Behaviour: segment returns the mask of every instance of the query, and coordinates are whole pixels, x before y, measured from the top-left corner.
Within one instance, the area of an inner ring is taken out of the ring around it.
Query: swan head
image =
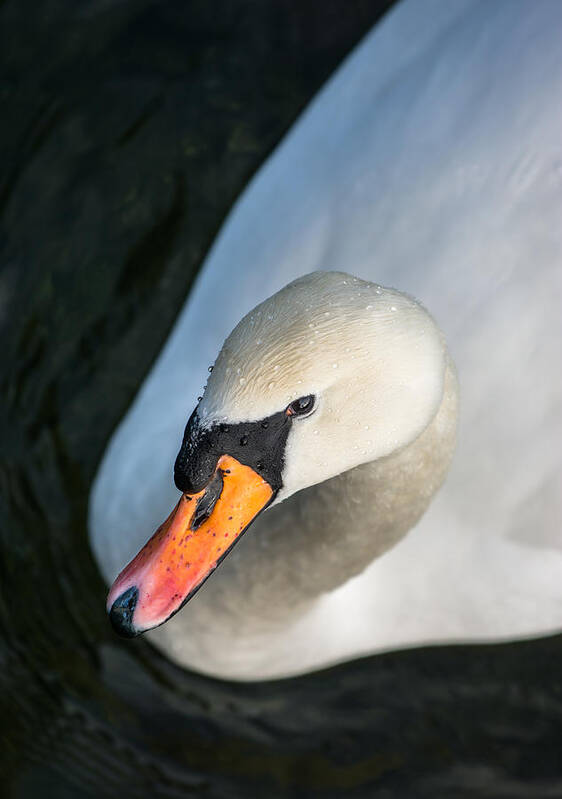
[[[408,444],[430,423],[442,399],[445,365],[445,345],[439,330],[427,311],[408,295],[338,272],[315,272],[295,280],[246,315],[227,338],[214,365],[197,412],[197,425],[206,430],[225,424],[257,423],[282,413],[291,414],[291,406],[302,398],[312,398],[302,414],[293,413],[280,465],[281,483],[275,501],[281,501],[297,491],[323,481],[360,464],[381,458]],[[267,460],[268,452],[261,452],[261,461]]]
[[[411,443],[432,420],[442,400],[447,351],[440,330],[426,310],[408,295],[337,272],[315,272],[292,282],[244,317],[226,340],[213,367],[204,394],[188,422],[173,476],[183,495],[170,517],[117,579],[108,595],[108,610],[117,631],[130,636],[165,622],[191,597],[258,514],[267,507],[303,489],[365,463],[383,458]]]

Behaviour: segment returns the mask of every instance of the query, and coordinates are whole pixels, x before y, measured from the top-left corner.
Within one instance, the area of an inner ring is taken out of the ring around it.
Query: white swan
[[[370,566],[371,551],[347,571],[332,562],[329,546],[310,557],[303,532],[334,511],[324,491],[312,488],[264,513],[188,606],[166,625],[148,634],[174,661],[220,676],[247,679],[296,674],[364,653],[425,642],[505,639],[555,631],[562,626],[561,448],[560,307],[562,248],[562,6],[557,2],[436,2],[400,4],[366,39],[323,90],[239,201],[217,240],[171,336],[130,411],[111,442],[93,488],[90,523],[92,547],[109,582],[142,545],[178,496],[171,483],[171,468],[186,421],[222,341],[241,316],[288,281],[314,269],[342,269],[413,293],[430,309],[444,331],[460,374],[462,406],[458,451],[446,485],[416,528]],[[278,534],[285,513],[290,521],[290,541],[301,530],[308,579],[285,568],[288,554]],[[346,425],[347,440],[332,449],[324,478],[350,468],[349,451],[365,445]],[[291,477],[291,491],[318,481],[305,473],[304,448]],[[273,565],[269,571],[239,571],[258,557]],[[425,377],[444,376],[446,354],[434,364]],[[221,398],[221,369],[217,368],[208,389]],[[255,355],[258,338],[245,338],[247,362]],[[377,512],[376,502],[356,509],[361,518]],[[427,398],[454,398],[454,390],[441,395],[434,385]],[[250,601],[233,593],[242,580]],[[427,399],[425,426],[437,408]],[[396,447],[410,440],[415,431],[396,438]],[[270,407],[266,390],[257,417]],[[333,410],[345,419],[343,404]],[[285,332],[279,346],[293,340]],[[316,292],[321,307],[325,291]],[[355,479],[356,470],[340,480]]]

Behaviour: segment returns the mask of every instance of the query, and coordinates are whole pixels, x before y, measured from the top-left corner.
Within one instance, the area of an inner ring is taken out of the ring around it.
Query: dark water
[[[313,93],[380,14],[386,3],[336,0],[272,0],[268,2],[116,2],[108,0],[5,0],[0,5],[1,112],[0,253],[1,428],[0,567],[0,795],[11,797],[329,797],[562,797],[562,637],[502,646],[433,648],[364,659],[308,677],[263,684],[237,685],[204,678],[170,666],[145,641],[122,642],[111,633],[104,612],[105,589],[87,547],[86,516],[89,486],[106,443],[159,350],[219,224],[238,193]]]

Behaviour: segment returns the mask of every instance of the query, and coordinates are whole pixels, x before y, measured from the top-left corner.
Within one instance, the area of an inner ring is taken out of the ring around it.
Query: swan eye
[[[303,416],[311,413],[314,408],[315,398],[313,395],[307,395],[294,401],[287,407],[286,412],[287,416]]]

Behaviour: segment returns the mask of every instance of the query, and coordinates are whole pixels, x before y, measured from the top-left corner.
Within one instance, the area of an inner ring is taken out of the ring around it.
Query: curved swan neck
[[[337,587],[361,572],[375,559],[392,547],[416,524],[445,478],[455,447],[458,406],[458,385],[454,365],[447,355],[443,396],[437,412],[425,430],[408,445],[385,457],[357,467],[291,497],[263,516],[264,534],[277,549],[271,561],[276,564],[286,561],[291,550],[299,554],[286,580],[286,597],[275,597],[275,601],[286,607],[314,598]],[[254,531],[256,536],[262,533],[262,529]]]

